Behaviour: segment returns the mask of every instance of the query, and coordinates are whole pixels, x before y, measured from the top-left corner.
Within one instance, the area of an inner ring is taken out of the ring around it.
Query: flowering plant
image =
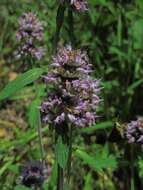
[[[48,98],[42,103],[41,108],[42,117],[44,121],[50,124],[59,125],[62,123],[69,123],[74,126],[81,127],[85,127],[94,124],[97,118],[96,109],[100,101],[99,95],[97,95],[100,90],[99,83],[100,85],[100,81],[95,79],[93,80],[89,75],[92,71],[89,62],[88,58],[85,52],[83,52],[80,50],[73,50],[71,46],[67,46],[59,49],[57,55],[53,58],[49,73],[44,77],[46,84],[52,84],[51,88],[48,90],[47,95]]]
[[[19,24],[19,30],[16,36],[19,43],[20,44],[16,53],[17,58],[18,57],[25,56],[30,56],[39,60],[41,59],[44,54],[45,50],[43,46],[41,46],[44,40],[43,29],[44,31],[43,24],[37,17],[35,13],[29,12],[31,13],[25,13],[20,17]]]

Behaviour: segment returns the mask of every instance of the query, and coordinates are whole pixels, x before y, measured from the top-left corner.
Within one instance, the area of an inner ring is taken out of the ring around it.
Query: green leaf
[[[92,173],[88,173],[85,177],[85,185],[83,190],[92,190],[93,188],[93,184]]]
[[[134,83],[129,86],[127,90],[128,94],[132,94],[134,92],[135,88],[136,88],[142,84],[143,83],[143,79],[141,79],[134,82]]]
[[[38,108],[40,104],[41,100],[40,102],[40,99],[35,99],[31,104],[29,108],[28,117],[29,123],[31,128],[32,126],[32,128],[36,127],[39,121],[38,120],[39,116],[40,112],[39,114],[39,108]]]
[[[141,10],[143,9],[143,1],[141,0],[136,0],[137,5],[138,5]]]
[[[107,157],[103,157],[100,155],[95,156],[91,156],[87,153],[83,151],[79,150],[78,151],[77,149],[76,154],[80,159],[84,161],[84,163],[89,165],[93,170],[98,171],[102,169],[110,168],[114,168],[118,165],[117,164],[115,157],[114,157],[111,155]]]
[[[61,167],[64,169],[67,163],[68,159],[69,148],[68,147],[66,144],[64,144],[61,136],[59,136],[57,142],[56,147],[55,145],[55,150],[56,158],[57,162],[60,166]]]
[[[14,159],[12,157],[12,159],[8,161],[4,164],[3,165],[0,170],[0,176],[2,176],[5,171],[9,168],[12,163]]]
[[[20,90],[25,86],[31,83],[40,77],[43,72],[44,72],[43,69],[39,68],[35,68],[33,69],[32,69],[28,71],[27,72],[22,74],[16,78],[16,79],[12,81],[8,84],[7,85],[0,93],[0,100],[3,100],[10,97],[15,93]]]
[[[17,185],[19,186],[16,186],[14,190],[32,190],[32,189],[21,185]]]
[[[55,161],[52,167],[52,171],[50,177],[50,183],[49,181],[50,186],[54,187],[56,185],[57,179],[57,162]]]
[[[113,46],[109,48],[109,52],[113,54],[115,54],[122,58],[126,59],[126,53],[124,52],[120,49],[116,47]]]
[[[129,32],[133,41],[134,48],[137,49],[142,49],[143,47],[143,34],[142,36],[143,32],[143,26],[142,28],[143,23],[143,19],[142,18],[140,19],[136,19],[133,23],[131,27],[131,31],[130,29]]]
[[[19,173],[19,166],[15,164],[11,164],[8,169],[14,173],[17,174]]]
[[[95,132],[97,130],[101,129],[112,128],[114,125],[114,123],[110,121],[105,121],[107,122],[102,122],[93,126],[81,129],[82,134],[83,133],[87,133],[90,134]]]

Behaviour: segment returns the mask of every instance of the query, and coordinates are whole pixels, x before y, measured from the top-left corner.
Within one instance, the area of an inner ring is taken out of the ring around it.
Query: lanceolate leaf
[[[114,168],[118,165],[117,164],[115,157],[114,157],[111,155],[107,157],[102,157],[101,155],[94,157],[96,156],[92,156],[85,152],[80,150],[78,150],[77,149],[76,154],[81,160],[83,160],[84,163],[89,165],[93,170],[97,171],[103,169],[110,168]]]
[[[93,184],[92,173],[88,173],[85,177],[85,183],[84,190],[92,190],[93,188]]]
[[[68,159],[68,154],[69,150],[67,145],[63,143],[62,137],[60,135],[57,141],[57,143],[55,149],[56,158],[57,162],[60,166],[61,167],[64,169],[67,163]]]
[[[19,186],[16,186],[14,190],[30,190],[32,189],[21,185],[17,185]]]
[[[114,123],[110,121],[104,121],[106,122],[102,122],[98,124],[96,124],[93,126],[81,129],[81,132],[84,133],[90,134],[95,132],[97,130],[101,129],[112,128],[114,125]]]
[[[0,100],[3,100],[10,97],[11,96],[15,93],[20,90],[25,86],[31,83],[40,77],[43,72],[43,69],[39,68],[36,68],[32,69],[28,71],[27,72],[20,75],[14,80],[9,83],[0,93]]]
[[[39,114],[40,114],[39,111],[40,102],[41,102],[39,98],[38,98],[34,100],[29,107],[28,118],[30,126],[31,127],[33,128],[37,126],[38,122]]]

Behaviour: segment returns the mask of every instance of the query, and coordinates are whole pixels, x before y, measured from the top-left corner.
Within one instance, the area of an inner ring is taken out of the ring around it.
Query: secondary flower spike
[[[50,85],[50,88],[48,88],[47,97],[40,107],[42,117],[45,122],[50,124],[59,125],[62,123],[69,123],[74,126],[81,127],[86,127],[95,123],[97,118],[96,109],[100,101],[98,94],[100,90],[100,80],[93,79],[88,75],[92,72],[90,64],[86,53],[79,50],[73,50],[71,46],[67,46],[59,49],[57,55],[53,57],[49,72],[44,78],[47,85]]]
[[[39,60],[41,59],[44,53],[44,47],[40,45],[43,44],[44,38],[43,33],[44,27],[43,29],[43,24],[37,17],[35,13],[29,12],[31,13],[25,13],[20,17],[19,22],[19,30],[16,36],[18,43],[19,41],[19,46],[17,51],[16,54],[19,57],[23,55],[26,56],[30,56],[34,57]]]
[[[129,143],[134,143],[143,145],[143,118],[139,118],[135,121],[131,121],[128,125],[127,131],[126,135]]]
[[[24,169],[22,174],[22,178],[21,183],[24,185],[28,187],[35,187],[39,186],[39,187],[43,184],[44,180],[43,167],[42,163],[39,161],[32,161],[26,165]]]
[[[77,11],[82,12],[89,10],[88,9],[87,1],[85,0],[60,0],[61,3],[69,3],[72,8]]]

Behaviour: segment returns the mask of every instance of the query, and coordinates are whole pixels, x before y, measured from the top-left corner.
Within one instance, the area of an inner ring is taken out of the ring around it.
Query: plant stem
[[[72,127],[70,124],[69,129],[69,152],[68,159],[67,172],[67,182],[69,185],[70,181],[71,169],[71,165],[72,151]]]
[[[57,12],[56,23],[56,31],[54,39],[54,46],[53,48],[55,53],[57,50],[57,48],[59,40],[60,33],[63,23],[64,19],[64,15],[65,11],[66,8],[64,4],[61,5],[60,4]],[[63,190],[64,177],[64,173],[63,168],[62,169],[58,163],[58,169],[57,184],[57,190]],[[58,137],[59,134],[57,132],[56,136]],[[55,142],[56,144],[56,141]]]
[[[64,18],[64,14],[66,7],[63,5],[59,5],[58,12],[57,10],[56,24],[56,31],[54,39],[54,48],[53,48],[56,53],[58,43],[59,41],[59,37],[61,29],[63,24]]]
[[[131,190],[135,190],[134,176],[134,145],[131,145]]]
[[[38,134],[39,142],[41,157],[42,162],[44,165],[44,148],[42,142],[42,126],[41,122],[40,111],[38,113]]]
[[[38,120],[37,127],[38,135],[39,143],[41,158],[43,165],[44,163],[44,147],[42,143],[42,128],[41,119],[40,112],[38,109]],[[34,83],[36,94],[36,98],[38,98],[38,86],[36,80]]]
[[[38,111],[38,120],[37,127],[38,137],[40,150],[41,158],[43,164],[44,166],[44,147],[42,143],[42,129],[41,118],[39,109],[37,107]],[[33,83],[35,88],[35,98],[38,99],[39,97],[39,93],[38,88],[39,90],[38,86],[37,81],[33,81],[35,82]],[[30,63],[31,61],[31,66],[34,67],[34,62],[32,58],[31,57]]]
[[[69,9],[68,12],[68,26],[69,26],[68,30],[69,36],[72,46],[76,45],[75,44],[75,41],[74,28],[73,13],[71,9]]]
[[[64,176],[63,167],[62,169],[58,163],[58,173],[57,186],[57,190],[63,190],[63,186]]]

